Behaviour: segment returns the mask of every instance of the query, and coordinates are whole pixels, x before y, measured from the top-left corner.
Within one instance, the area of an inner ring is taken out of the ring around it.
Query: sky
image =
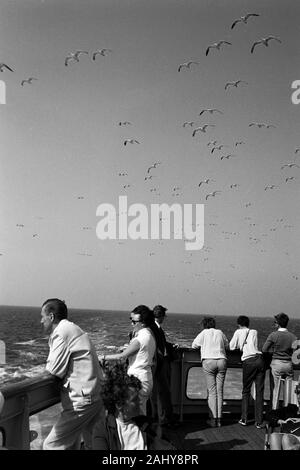
[[[300,318],[299,224],[300,143],[299,126],[300,106],[292,103],[292,82],[300,79],[299,61],[300,3],[293,0],[47,0],[2,0],[0,19],[0,60],[14,71],[4,68],[0,78],[6,86],[6,104],[0,104],[0,304],[40,306],[49,297],[62,297],[70,308],[130,310],[139,304],[166,306],[170,312],[228,315],[270,316],[282,311],[295,318]],[[127,196],[128,205],[139,203],[149,208],[151,204],[204,204],[204,246],[201,250],[187,251],[183,240],[100,240],[95,232],[100,219],[96,214],[99,204],[108,203],[118,209],[119,196]],[[78,50],[89,52],[64,66],[66,57]],[[250,53],[253,43],[270,35],[275,36],[266,46],[258,43]],[[256,13],[246,23],[234,21],[247,13]],[[229,41],[218,49],[207,47],[220,40]],[[212,151],[214,139],[223,148]],[[92,59],[94,51],[108,49]],[[238,86],[224,85],[242,79]],[[204,132],[195,129],[210,123]],[[127,138],[139,141],[123,145]],[[259,126],[250,123],[265,123],[271,127]],[[189,68],[179,65],[193,61]],[[219,109],[211,114],[203,109]],[[20,85],[30,77],[37,79]],[[160,163],[147,172],[156,161]]]

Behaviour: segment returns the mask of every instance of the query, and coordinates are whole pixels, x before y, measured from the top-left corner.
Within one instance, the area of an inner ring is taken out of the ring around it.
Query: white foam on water
[[[21,342],[16,342],[13,344],[18,345],[31,345],[38,341],[38,339],[34,339],[32,340]]]

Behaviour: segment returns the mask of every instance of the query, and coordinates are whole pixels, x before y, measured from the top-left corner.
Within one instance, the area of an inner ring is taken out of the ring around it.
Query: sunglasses
[[[133,320],[130,316],[129,318],[132,324],[140,323],[140,320]]]

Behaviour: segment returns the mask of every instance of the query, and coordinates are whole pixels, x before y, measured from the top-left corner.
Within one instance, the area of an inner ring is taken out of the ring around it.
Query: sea
[[[46,359],[48,354],[48,337],[44,334],[40,319],[40,307],[18,306],[0,306],[0,385],[10,382],[17,382],[27,378],[33,377],[44,371]],[[89,334],[95,346],[98,355],[118,352],[128,343],[131,324],[129,319],[130,311],[95,310],[83,309],[69,309],[69,320],[77,324]],[[169,341],[176,343],[183,347],[191,347],[192,341],[201,330],[201,321],[205,315],[184,313],[168,313],[163,325]],[[250,317],[250,327],[258,330],[259,346],[261,347],[268,335],[273,329],[274,317]],[[237,316],[215,316],[216,327],[222,330],[230,341],[236,327]],[[291,318],[288,327],[299,339],[300,335],[300,319]]]

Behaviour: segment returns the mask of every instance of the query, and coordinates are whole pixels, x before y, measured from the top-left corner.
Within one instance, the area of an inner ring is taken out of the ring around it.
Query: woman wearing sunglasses
[[[153,322],[153,313],[146,305],[139,305],[133,309],[130,315],[130,319],[132,327],[132,336],[129,345],[123,352],[116,354],[101,357],[98,359],[113,360],[128,360],[128,365],[127,374],[137,377],[141,382],[141,389],[139,393],[140,410],[140,414],[146,415],[146,405],[147,401],[150,396],[153,386],[152,367],[156,350],[156,344],[155,339],[151,331],[150,326]]]

